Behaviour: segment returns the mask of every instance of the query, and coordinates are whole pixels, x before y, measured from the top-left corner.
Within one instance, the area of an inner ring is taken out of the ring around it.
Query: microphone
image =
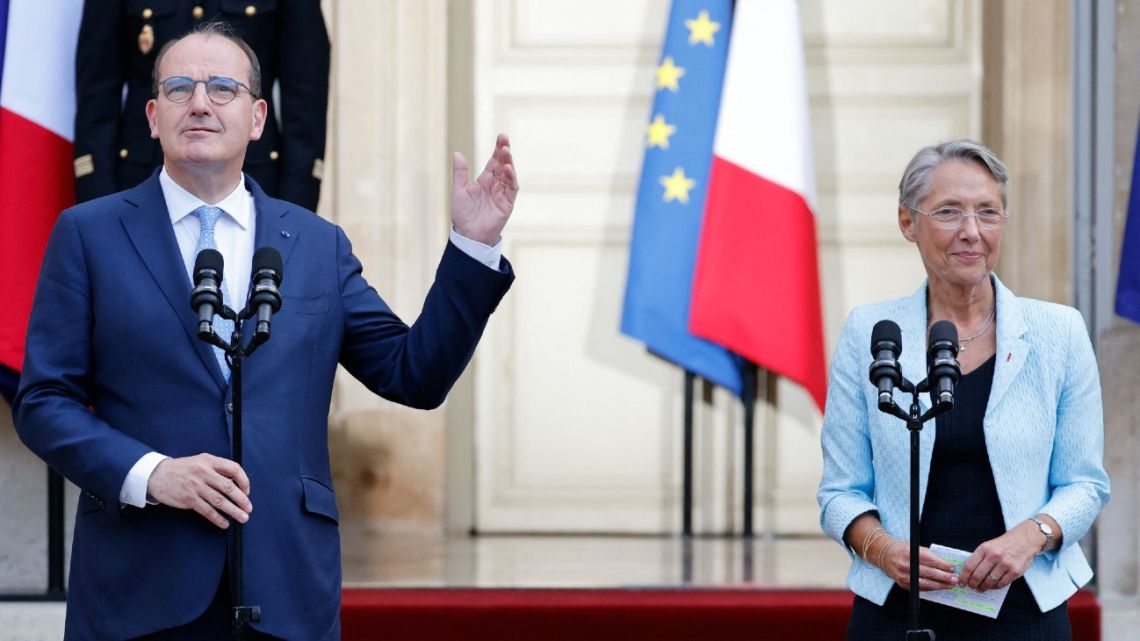
[[[273,314],[280,309],[282,300],[278,287],[282,280],[283,265],[280,253],[273,247],[263,247],[255,252],[252,261],[251,280],[253,284],[249,305],[251,309],[256,309],[257,321],[255,336],[261,336],[267,340],[270,332],[270,320]]]
[[[902,352],[901,330],[895,322],[888,320],[881,320],[873,327],[871,339],[871,353],[874,359],[870,367],[870,381],[878,388],[878,407],[885,412],[893,405],[892,394],[893,388],[898,387],[902,379],[901,369],[897,359]]]
[[[223,276],[224,258],[216,249],[204,249],[196,257],[193,273],[194,277],[194,287],[191,293],[190,305],[198,313],[198,337],[206,341],[213,334],[212,321],[213,315],[223,308],[223,299],[220,286]]]
[[[960,365],[956,359],[958,352],[958,340],[956,326],[951,322],[944,319],[935,323],[930,330],[928,340],[928,378],[931,394],[937,404],[952,408],[954,403],[954,389],[960,377],[961,372]]]

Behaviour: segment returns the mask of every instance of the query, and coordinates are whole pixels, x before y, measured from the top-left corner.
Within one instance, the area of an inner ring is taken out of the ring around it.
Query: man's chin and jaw
[[[241,167],[245,154],[245,147],[235,151],[226,144],[224,131],[209,131],[197,129],[188,129],[174,134],[169,141],[160,139],[167,165],[183,166],[190,169],[216,168],[222,170],[232,167]]]

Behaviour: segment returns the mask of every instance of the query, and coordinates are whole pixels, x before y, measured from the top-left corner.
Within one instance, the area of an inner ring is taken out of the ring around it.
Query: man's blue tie
[[[214,231],[217,222],[220,216],[225,213],[222,209],[210,206],[200,206],[191,213],[200,219],[200,235],[194,253],[195,257],[202,251],[206,249],[217,249]],[[213,328],[216,334],[228,343],[234,330],[234,324],[232,320],[223,318],[219,314],[213,322]],[[230,369],[225,359],[225,354],[223,350],[215,346],[213,350],[225,379],[229,382],[230,374]],[[224,280],[221,284],[224,305],[232,308],[228,288]]]

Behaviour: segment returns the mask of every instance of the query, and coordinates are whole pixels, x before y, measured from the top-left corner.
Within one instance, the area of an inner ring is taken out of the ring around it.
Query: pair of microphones
[[[204,249],[196,257],[193,273],[194,287],[191,293],[191,307],[198,313],[198,336],[209,343],[214,335],[212,324],[215,313],[234,320],[243,320],[256,316],[257,322],[254,340],[259,343],[269,339],[271,316],[280,309],[282,301],[279,289],[283,273],[282,255],[275,248],[263,247],[255,252],[252,261],[251,280],[252,286],[246,307],[239,313],[224,306],[221,288],[224,270],[224,258],[216,249]]]
[[[953,407],[955,387],[960,378],[961,368],[956,358],[959,350],[957,330],[952,322],[945,320],[938,321],[931,326],[928,337],[927,360],[927,379],[915,386],[903,378],[898,358],[902,351],[901,329],[894,321],[881,320],[873,328],[871,338],[871,352],[873,359],[870,369],[870,381],[877,388],[879,410],[888,411],[894,406],[892,396],[894,387],[913,393],[929,391],[936,407],[945,411]]]

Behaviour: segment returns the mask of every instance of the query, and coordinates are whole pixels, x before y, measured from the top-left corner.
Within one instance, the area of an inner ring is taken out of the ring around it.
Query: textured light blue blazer
[[[1103,412],[1098,371],[1089,336],[1079,312],[1067,306],[1017,297],[992,275],[996,292],[997,348],[993,383],[983,422],[986,445],[1007,531],[1037,513],[1049,514],[1062,527],[1062,548],[1037,556],[1024,576],[1042,612],[1058,606],[1092,578],[1092,571],[1078,544],[1108,499],[1110,484],[1103,466]],[[849,315],[833,357],[822,432],[823,474],[818,494],[823,531],[846,547],[842,537],[852,521],[866,512],[877,511],[887,532],[900,539],[909,539],[909,434],[902,420],[878,411],[876,389],[869,383],[870,337],[874,323],[884,319],[894,320],[901,327],[903,348],[900,359],[904,377],[916,382],[925,377],[927,313],[925,284],[909,297],[857,307]],[[852,563],[846,583],[853,592],[877,604],[884,603],[893,581],[847,547]],[[920,441],[920,507],[925,497],[936,430],[933,420],[922,429]],[[907,409],[910,395],[895,390],[895,402]],[[919,395],[923,411],[931,406],[928,394]],[[971,491],[972,479],[962,478],[961,491]]]

